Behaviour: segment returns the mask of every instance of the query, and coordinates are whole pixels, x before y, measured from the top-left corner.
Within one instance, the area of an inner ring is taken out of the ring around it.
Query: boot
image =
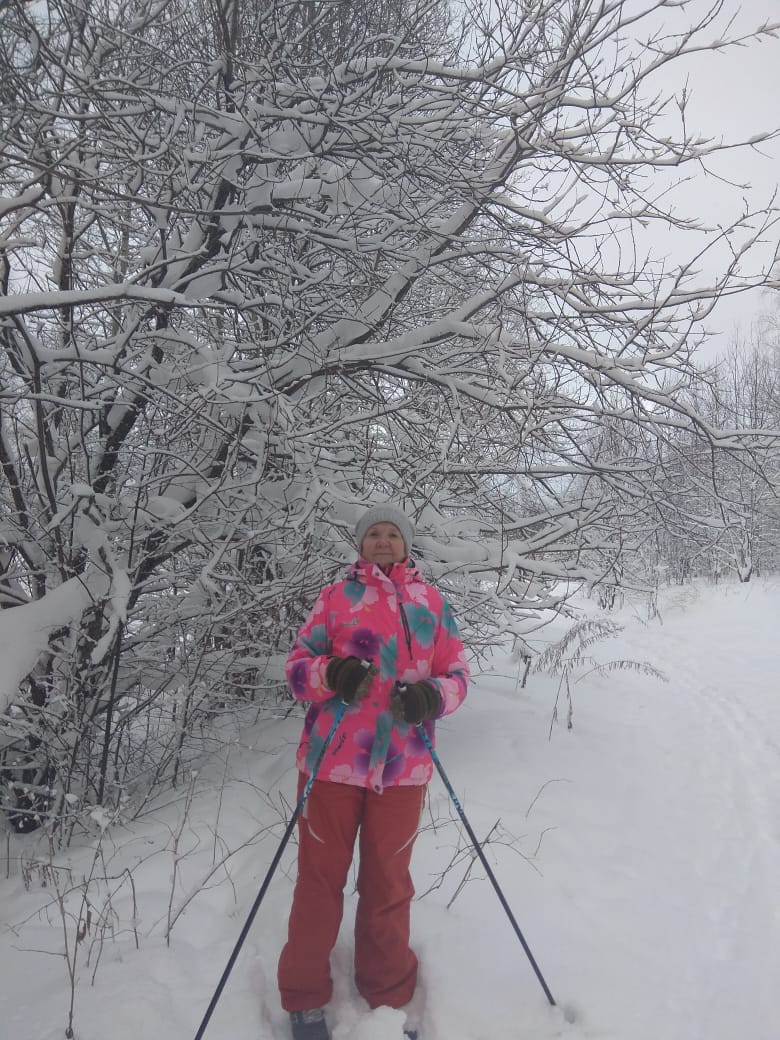
[[[323,1009],[319,1008],[303,1011],[289,1012],[293,1040],[330,1040],[330,1034],[326,1023]]]

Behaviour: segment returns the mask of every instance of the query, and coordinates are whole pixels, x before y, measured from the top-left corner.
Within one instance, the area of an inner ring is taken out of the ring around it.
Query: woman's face
[[[373,563],[384,564],[399,562],[405,558],[406,551],[402,534],[395,524],[388,522],[380,522],[370,526],[364,537],[361,548],[361,555],[368,561]]]

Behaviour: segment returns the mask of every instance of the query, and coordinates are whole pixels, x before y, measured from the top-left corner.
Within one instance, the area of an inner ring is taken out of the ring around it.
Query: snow
[[[13,293],[0,298],[0,315],[28,313],[34,311],[50,311],[58,308],[74,306],[83,306],[93,303],[104,303],[129,299],[170,306],[190,303],[185,295],[164,289],[127,283],[91,287],[87,290]]]
[[[780,708],[777,677],[780,582],[663,590],[658,616],[637,599],[609,617],[623,626],[617,637],[593,648],[600,660],[647,660],[666,674],[666,684],[640,671],[586,671],[572,685],[573,729],[566,729],[564,704],[552,725],[558,679],[534,674],[520,689],[518,664],[503,652],[477,674],[465,706],[439,726],[439,756],[479,837],[490,836],[485,853],[557,1003],[551,1009],[484,872],[469,854],[454,808],[437,776],[413,861],[418,897],[413,908],[413,940],[421,961],[421,982],[412,1015],[427,1040],[778,1040],[775,992],[780,970]],[[6,837],[0,882],[3,1035],[20,1040],[54,1040],[64,1035],[70,994],[58,892],[65,898],[70,957],[76,956],[75,1033],[78,1040],[134,1040],[145,1035],[184,1040],[194,1037],[278,845],[294,788],[293,756],[301,719],[268,717],[236,734],[184,784],[134,822],[97,818],[93,839],[51,856],[41,835]],[[294,874],[294,848],[287,848],[204,1036],[210,1040],[280,1040],[289,1036],[275,986],[275,964],[284,936]],[[350,935],[356,897],[349,882],[344,925],[333,959],[335,994],[328,1013],[334,1040],[401,1040],[404,1015],[386,1008],[371,1012],[353,992]],[[90,899],[91,921],[80,944],[74,940],[85,891]],[[582,601],[583,615],[596,616],[595,604]],[[552,632],[535,634],[539,649]]]
[[[49,646],[49,638],[56,629],[75,622],[95,599],[106,595],[110,584],[108,576],[91,567],[83,577],[72,578],[51,590],[43,599],[34,600],[12,609],[0,611],[0,708],[4,712],[14,699],[20,683],[29,675]]]

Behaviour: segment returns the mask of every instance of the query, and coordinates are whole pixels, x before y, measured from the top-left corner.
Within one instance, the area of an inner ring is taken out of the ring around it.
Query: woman
[[[433,764],[416,725],[421,722],[433,740],[435,719],[454,711],[465,698],[469,671],[452,610],[440,593],[423,579],[409,555],[413,537],[412,523],[399,508],[384,504],[367,510],[355,527],[359,557],[346,579],[324,589],[300,630],[288,658],[286,673],[294,697],[310,703],[297,755],[300,797],[342,701],[347,708],[318,772],[300,819],[298,871],[286,945],[279,960],[278,977],[282,1005],[290,1014],[293,1040],[330,1040],[323,1009],[333,995],[329,959],[342,919],[343,893],[359,832],[358,901],[355,928],[355,982],[369,1006],[405,1007],[415,992],[418,960],[409,946],[411,901],[414,891],[408,868]],[[416,1032],[408,1027],[406,1036],[415,1040]]]

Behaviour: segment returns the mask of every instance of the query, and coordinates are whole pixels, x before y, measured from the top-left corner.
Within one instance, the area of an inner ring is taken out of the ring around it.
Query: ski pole
[[[200,1040],[203,1036],[257,913],[308,797],[327,750],[347,708],[346,702],[340,701],[333,722],[321,748],[309,777],[288,824],[252,907],[195,1036],[195,1040]]]
[[[429,735],[422,724],[418,724],[417,728],[426,746],[465,828],[474,848],[508,918],[523,948],[550,1005],[554,1007],[557,1005],[506,899],[490,866],[478,839],[469,822],[443,767]]]

